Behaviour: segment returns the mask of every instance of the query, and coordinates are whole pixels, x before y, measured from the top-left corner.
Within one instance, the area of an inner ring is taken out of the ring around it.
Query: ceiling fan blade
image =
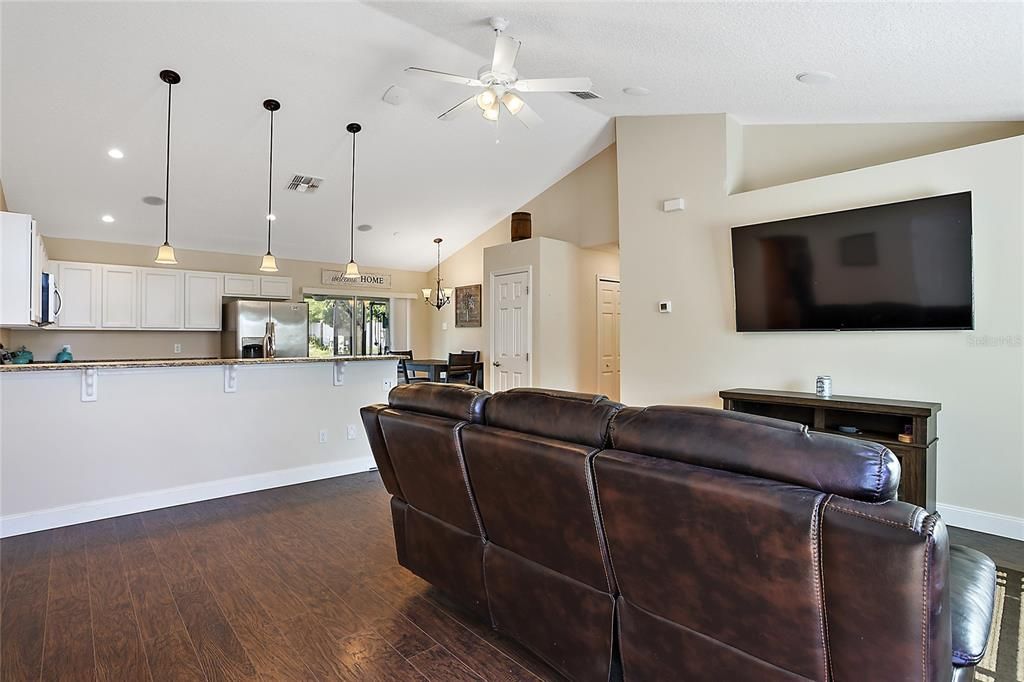
[[[472,95],[458,104],[438,116],[438,119],[446,121],[451,120],[467,109],[472,108],[476,106],[476,95]]]
[[[432,77],[436,79],[468,86],[480,87],[484,84],[478,79],[417,67],[407,67],[404,71]]]
[[[497,73],[506,74],[511,73],[521,44],[521,42],[509,36],[501,35],[497,35],[492,62],[491,70]]]
[[[523,79],[516,81],[513,87],[520,92],[589,92],[593,86],[591,79],[587,77],[577,77],[574,78]]]
[[[522,124],[528,128],[535,128],[539,126],[543,123],[543,119],[527,104],[524,101],[518,112],[514,115]]]

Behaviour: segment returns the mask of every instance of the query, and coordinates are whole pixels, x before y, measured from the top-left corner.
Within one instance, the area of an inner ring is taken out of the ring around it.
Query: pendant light
[[[273,136],[274,112],[281,108],[280,102],[273,99],[268,99],[263,102],[263,107],[270,112],[269,164],[268,179],[268,209],[266,217],[267,223],[267,251],[263,258],[259,269],[263,272],[278,272],[276,259],[271,250],[271,232],[272,224],[276,217],[273,212],[272,205],[273,170]]]
[[[440,245],[443,240],[439,237],[434,239],[434,242],[437,246],[437,265],[436,296],[431,301],[431,294],[433,290],[425,287],[422,291],[425,303],[434,307],[439,310],[449,303],[453,292],[453,288],[446,288],[442,289],[441,284],[443,280],[440,275]]]
[[[352,134],[352,154],[351,187],[350,222],[350,260],[346,266],[345,275],[346,278],[358,278],[360,275],[358,266],[354,259],[354,209],[355,187],[356,165],[356,134],[362,130],[361,124],[353,122],[347,125],[346,130]]]
[[[166,158],[165,169],[165,193],[164,197],[165,217],[165,242],[159,247],[155,263],[160,264],[166,264],[170,265],[177,264],[173,247],[169,243],[169,177],[170,155],[171,123],[171,112],[172,90],[173,86],[179,83],[181,79],[178,73],[172,70],[162,70],[159,75],[160,79],[168,85],[167,126]]]

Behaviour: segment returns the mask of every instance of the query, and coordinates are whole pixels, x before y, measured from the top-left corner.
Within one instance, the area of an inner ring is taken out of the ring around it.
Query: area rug
[[[975,682],[1024,682],[1024,630],[1021,626],[1021,603],[1024,596],[1024,573],[997,566],[997,583],[994,615],[987,651],[976,669]]]

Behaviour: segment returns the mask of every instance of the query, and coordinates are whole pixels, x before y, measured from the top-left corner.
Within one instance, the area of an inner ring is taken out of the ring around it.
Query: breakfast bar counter
[[[181,367],[241,365],[303,364],[308,363],[337,362],[380,361],[388,360],[397,362],[399,356],[387,355],[359,355],[353,356],[305,357],[281,358],[204,358],[121,360],[75,361],[63,363],[50,362],[23,364],[0,364],[0,372],[21,371],[51,371],[85,369],[119,369],[165,367]]]
[[[322,358],[141,360],[3,365],[0,372],[0,537],[201,500],[364,471],[375,467],[358,410],[366,404],[386,402],[389,390],[397,383],[397,359],[392,356],[343,356]]]

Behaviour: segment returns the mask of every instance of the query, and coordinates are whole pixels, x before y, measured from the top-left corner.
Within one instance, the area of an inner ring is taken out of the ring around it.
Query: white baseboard
[[[1024,518],[1010,516],[961,507],[953,505],[937,504],[937,510],[948,526],[955,526],[972,530],[1024,541]]]
[[[0,537],[6,537],[188,503],[367,471],[376,466],[372,456],[359,458],[218,480],[130,495],[114,497],[72,505],[0,517]]]

